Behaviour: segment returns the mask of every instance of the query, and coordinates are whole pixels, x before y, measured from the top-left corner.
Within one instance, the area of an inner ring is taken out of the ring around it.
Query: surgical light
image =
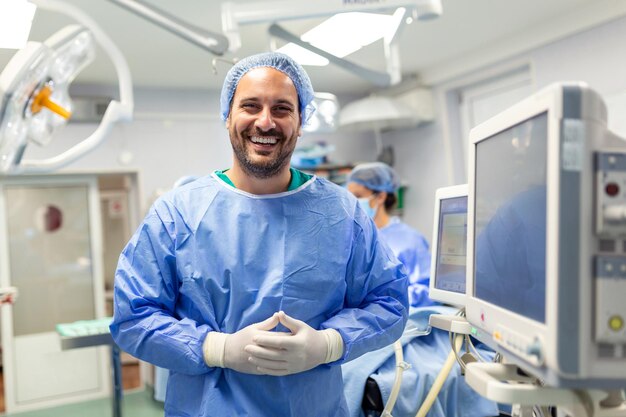
[[[326,93],[316,92],[312,103],[316,110],[313,113],[307,124],[303,128],[304,131],[309,132],[326,133],[336,131],[339,125],[339,112],[340,106],[337,98],[334,94]]]
[[[327,119],[331,119],[336,117],[339,109],[336,100],[323,100],[319,105],[318,110],[319,114],[323,116],[323,117]]]
[[[366,130],[385,130],[411,127],[417,124],[416,114],[408,107],[403,105],[396,100],[390,97],[373,95],[350,103],[343,108],[340,114],[340,125],[344,128],[357,131]]]
[[[54,131],[65,124],[71,115],[71,102],[68,92],[69,84],[83,67],[94,59],[94,43],[90,32],[82,26],[74,25],[64,28],[43,43],[30,42],[15,54],[0,76],[0,93],[2,97],[0,104],[0,112],[3,116],[0,120],[0,172],[8,172],[13,165],[18,165],[29,140],[43,146],[49,142]]]
[[[421,20],[433,18],[440,15],[442,10],[441,0],[409,0],[357,1],[317,0],[303,3],[294,8],[291,0],[276,0],[269,2],[222,2],[222,23],[224,35],[229,39],[230,50],[234,52],[241,46],[239,27],[245,24],[255,24],[272,22],[267,30],[271,36],[299,46],[325,58],[331,63],[362,78],[379,87],[385,87],[398,84],[402,78],[398,43],[402,26],[409,13],[415,19]],[[392,11],[394,15],[370,15],[366,18],[385,20],[382,28],[380,21],[370,22],[365,28],[365,37],[358,38],[355,34],[356,28],[353,22],[339,23],[339,30],[332,34],[325,27],[321,32],[324,40],[311,39],[308,35],[301,37],[286,30],[278,22],[283,20],[310,19],[346,13],[388,13]],[[369,69],[343,58],[364,45],[368,45],[382,38],[384,52],[385,72]],[[344,44],[350,38],[358,39],[356,46]]]
[[[30,0],[34,5],[55,12],[67,14],[81,24],[67,26],[42,43],[29,42],[13,56],[0,75],[0,174],[16,174],[26,172],[45,172],[60,168],[72,162],[98,146],[108,134],[116,122],[132,120],[133,99],[131,78],[127,63],[117,48],[110,39],[89,16],[69,4],[53,0]],[[120,101],[114,100],[110,102],[98,127],[91,135],[58,155],[42,160],[21,159],[29,142],[45,146],[58,128],[66,124],[72,110],[72,102],[68,92],[69,85],[77,75],[95,57],[95,41],[108,54],[116,69],[119,82]]]
[[[387,0],[383,1],[345,0],[341,1],[335,0],[319,0],[303,2],[294,8],[292,0],[274,0],[270,1],[226,1],[222,3],[222,27],[224,35],[229,39],[229,49],[234,52],[241,47],[241,40],[238,28],[243,25],[298,19],[307,19],[330,16],[340,13],[351,12],[369,12],[386,13],[401,8],[405,8],[413,15],[414,19],[423,20],[434,18],[442,14],[442,7],[441,0]],[[351,28],[351,25],[342,29]]]
[[[27,42],[36,8],[34,4],[30,3],[25,0],[2,0],[0,3],[0,48],[13,49],[21,49]]]

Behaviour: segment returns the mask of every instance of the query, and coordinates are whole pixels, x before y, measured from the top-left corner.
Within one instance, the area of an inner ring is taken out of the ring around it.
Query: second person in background
[[[387,164],[380,162],[359,164],[353,169],[348,177],[347,188],[358,198],[361,205],[374,221],[377,227],[380,238],[389,246],[400,262],[404,264],[409,275],[409,301],[411,306],[419,307],[437,304],[428,297],[431,258],[428,241],[423,235],[400,220],[400,218],[392,215],[391,211],[397,203],[396,193],[400,186],[399,178],[396,172]]]

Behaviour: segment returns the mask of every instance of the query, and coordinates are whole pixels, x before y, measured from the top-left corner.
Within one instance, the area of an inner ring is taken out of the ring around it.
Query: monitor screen
[[[546,183],[548,120],[545,112],[476,143],[474,227],[474,296],[479,299],[545,324],[546,306]]]
[[[434,280],[434,287],[440,290],[465,294],[466,275],[467,219],[467,196],[441,199],[440,205],[436,255],[436,262]]]

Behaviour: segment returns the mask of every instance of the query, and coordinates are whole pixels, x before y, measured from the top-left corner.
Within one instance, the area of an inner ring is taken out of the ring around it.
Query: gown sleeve
[[[375,225],[364,213],[358,206],[355,213],[351,253],[346,270],[347,291],[345,297],[343,309],[322,324],[321,328],[333,328],[339,332],[344,342],[344,354],[336,363],[342,363],[356,358],[367,352],[385,347],[391,344],[401,336],[407,321],[408,311],[408,294],[407,289],[408,281],[405,268],[393,255],[388,247],[379,241]]]
[[[202,345],[208,331],[212,330],[208,324],[200,324],[188,318],[177,319],[175,312],[179,286],[176,270],[174,222],[166,209],[157,210],[155,204],[121,254],[115,276],[114,299],[114,317],[110,329],[114,340],[121,349],[140,359],[164,368],[191,375],[206,373],[213,370],[204,363]]]

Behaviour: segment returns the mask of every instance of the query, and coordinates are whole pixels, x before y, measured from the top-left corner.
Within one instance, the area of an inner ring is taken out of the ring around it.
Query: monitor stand
[[[466,381],[473,389],[486,398],[501,403],[518,405],[515,409],[518,417],[534,417],[533,406],[557,406],[557,417],[626,417],[626,404],[623,390],[606,390],[563,389],[540,386],[535,378],[528,375],[515,365],[508,364],[476,362],[468,364],[466,371]]]

